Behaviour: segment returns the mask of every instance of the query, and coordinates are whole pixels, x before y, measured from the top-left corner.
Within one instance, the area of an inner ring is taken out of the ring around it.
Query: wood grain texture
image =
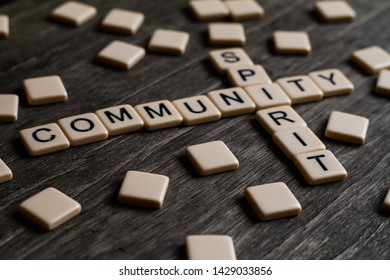
[[[11,37],[0,42],[0,93],[19,93],[21,100],[19,121],[9,124],[0,124],[0,156],[14,172],[14,180],[0,185],[0,259],[185,259],[184,240],[188,234],[228,234],[233,238],[238,259],[390,259],[390,217],[379,209],[389,186],[390,140],[390,100],[372,93],[377,76],[364,74],[350,63],[349,57],[354,50],[373,45],[379,45],[390,51],[389,15],[390,2],[385,0],[350,0],[358,15],[357,20],[350,23],[322,24],[311,11],[314,1],[301,0],[289,1],[261,0],[267,14],[262,20],[244,22],[248,44],[244,47],[255,63],[263,65],[272,79],[307,73],[311,71],[336,67],[342,70],[356,86],[354,93],[294,107],[312,129],[341,162],[350,174],[346,182],[309,187],[294,166],[273,143],[271,138],[256,121],[254,114],[222,119],[216,122],[190,127],[183,126],[154,132],[143,131],[110,138],[105,141],[35,158],[28,156],[17,136],[21,129],[56,121],[61,118],[126,103],[134,105],[161,99],[173,100],[231,86],[226,78],[215,71],[208,60],[207,23],[196,22],[190,14],[186,0],[121,1],[85,0],[98,8],[98,16],[80,28],[69,28],[48,20],[49,12],[62,1],[2,1],[0,12],[11,17]],[[150,53],[130,71],[118,71],[94,63],[95,54],[112,40],[117,39],[146,47],[152,31],[160,27],[188,31],[191,37],[186,53],[178,57]],[[18,214],[17,207],[22,201],[48,187],[55,187],[78,201],[84,207],[81,214],[52,232],[45,232]],[[250,186],[277,181],[285,181],[302,205],[303,211],[299,217],[260,223],[244,198],[244,189]],[[118,204],[116,195],[127,170],[151,172],[170,176],[170,184],[163,207],[157,210]],[[185,146],[215,140],[223,140],[240,160],[240,168],[236,171],[205,177],[199,177],[184,155]],[[370,119],[367,142],[361,147],[324,138],[325,125],[332,109],[364,116]],[[33,107],[28,105],[22,89],[22,79],[51,74],[61,76],[70,96],[67,103]],[[131,37],[114,35],[99,30],[99,22],[112,7],[133,9],[145,13],[146,21],[137,34]],[[307,30],[314,50],[308,57],[274,55],[271,42],[272,30]]]

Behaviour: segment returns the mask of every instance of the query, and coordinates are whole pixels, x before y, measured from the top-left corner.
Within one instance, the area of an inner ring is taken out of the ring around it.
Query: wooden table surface
[[[376,44],[390,51],[390,0],[349,0],[357,13],[357,19],[351,23],[323,24],[312,11],[313,1],[302,0],[286,1],[264,0],[260,1],[266,12],[264,19],[244,22],[248,42],[244,48],[255,62],[262,65],[273,79],[329,68],[340,68],[355,85],[355,91],[350,95],[328,98],[323,101],[293,106],[348,171],[349,177],[343,182],[310,187],[291,162],[280,151],[252,114],[228,118],[212,123],[189,127],[182,126],[153,132],[142,131],[111,138],[104,141],[38,157],[30,157],[18,138],[18,132],[23,129],[56,121],[61,118],[127,103],[133,105],[164,99],[173,100],[231,86],[226,77],[217,73],[206,57],[211,48],[208,43],[207,22],[198,22],[191,15],[186,0],[121,0],[115,1],[85,0],[98,8],[98,15],[82,27],[70,28],[50,21],[47,16],[61,1],[2,1],[0,13],[10,15],[11,37],[0,42],[0,93],[18,93],[21,101],[17,123],[0,123],[0,156],[14,172],[14,180],[0,185],[0,259],[185,259],[185,236],[192,234],[226,234],[233,238],[238,259],[390,259],[390,217],[379,208],[389,187],[390,139],[390,100],[373,93],[377,76],[364,74],[350,62],[350,54],[355,50]],[[97,64],[94,60],[97,53],[110,42],[117,39],[146,47],[152,33],[157,27],[187,31],[191,36],[187,50],[183,56],[170,56],[148,53],[142,61],[129,71],[120,71]],[[21,202],[47,187],[55,187],[79,202],[84,207],[81,214],[51,232],[45,232],[18,213],[17,208]],[[244,189],[250,186],[277,181],[286,182],[301,204],[304,211],[297,217],[265,222],[259,221],[244,198]],[[170,184],[162,209],[156,210],[120,204],[116,197],[125,173],[130,169],[170,176]],[[199,177],[184,155],[184,149],[189,145],[222,139],[240,160],[239,170],[205,177]],[[324,133],[329,114],[333,109],[364,116],[370,119],[367,140],[361,147],[325,138]],[[61,76],[70,97],[66,103],[37,106],[28,106],[22,87],[22,81],[27,78],[54,74]],[[99,30],[99,23],[108,11],[116,6],[144,12],[146,21],[135,36],[118,36]],[[313,52],[308,56],[280,56],[273,53],[271,38],[273,30],[306,30],[310,36]]]

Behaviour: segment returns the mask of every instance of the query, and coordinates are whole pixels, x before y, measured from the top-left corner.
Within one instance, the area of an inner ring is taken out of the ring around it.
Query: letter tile
[[[262,18],[264,15],[264,9],[256,2],[258,1],[248,0],[234,0],[230,1],[226,1],[225,4],[229,10],[230,12],[230,17],[234,20],[239,21]]]
[[[385,198],[382,204],[382,209],[388,212],[390,212],[390,189],[389,189]]]
[[[149,43],[148,49],[151,51],[156,52],[180,55],[184,53],[188,43],[190,37],[189,33],[180,31],[172,30],[160,29],[155,30]]]
[[[261,65],[255,65],[253,66],[239,66],[231,67],[227,69],[227,74],[229,79],[233,85],[237,87],[241,87],[262,84],[268,84],[272,83],[272,81],[265,70]]]
[[[0,184],[8,181],[12,180],[13,176],[13,174],[10,168],[0,159]]]
[[[278,84],[273,83],[271,84],[266,84],[250,86],[244,88],[248,94],[250,98],[254,101],[257,110],[258,110],[285,105],[291,105],[291,100]]]
[[[1,13],[0,18],[0,39],[3,38],[5,38],[9,36],[9,17],[6,15],[2,15]]]
[[[82,25],[94,17],[97,13],[97,9],[90,5],[75,1],[69,1],[62,4],[53,10],[51,16],[54,20],[74,26],[78,26]]]
[[[44,77],[40,77],[27,79],[23,81],[23,85],[26,95],[28,101],[30,105],[40,105],[54,103],[63,102],[67,101],[68,97],[66,90],[59,76],[46,76]]]
[[[187,255],[189,260],[236,260],[235,250],[232,238],[230,236],[222,235],[192,235],[186,237],[186,245]]]
[[[226,71],[229,67],[238,66],[252,66],[253,62],[247,54],[242,48],[231,48],[229,49],[224,49],[216,50],[209,52],[209,58],[214,66],[218,72],[222,73]]]
[[[278,79],[276,81],[292,100],[292,104],[297,104],[310,102],[317,101],[321,100],[323,97],[323,93],[319,87],[307,76],[301,75],[303,76],[296,76]]]
[[[0,122],[12,122],[17,121],[18,117],[19,97],[17,95],[13,94],[1,94],[0,97]]]
[[[130,35],[134,35],[139,29],[144,21],[144,15],[138,12],[127,10],[115,8],[109,11],[109,12],[103,20],[101,24],[102,28],[106,30]]]
[[[226,6],[222,1],[218,0],[210,0],[206,1],[200,0],[194,0],[189,2],[190,7],[193,13],[198,20],[210,20],[221,19],[226,18],[229,14],[229,12]]]
[[[208,26],[210,44],[214,46],[241,46],[245,45],[246,41],[244,26],[240,23],[210,23]]]
[[[378,74],[381,70],[386,68],[390,68],[390,55],[387,51],[382,48],[378,46],[372,46],[367,48],[361,49],[354,52],[351,57],[354,62],[364,70],[372,74]]]
[[[351,93],[354,89],[354,85],[352,83],[340,70],[336,69],[327,69],[329,70],[324,70],[312,72],[307,75],[317,84],[317,86],[321,89],[323,93],[324,97],[326,97]]]
[[[378,80],[377,81],[376,88],[375,90],[377,94],[381,94],[381,95],[390,97],[390,70],[384,69],[380,71]]]
[[[321,18],[323,20],[327,22],[331,22],[350,21],[354,20],[356,17],[356,13],[352,7],[351,7],[347,1],[337,1],[331,0],[333,1],[317,1],[314,6],[315,11]]]
[[[309,37],[306,32],[296,31],[276,31],[273,33],[273,37],[275,48],[277,53],[283,54],[306,55],[311,52],[311,46]]]

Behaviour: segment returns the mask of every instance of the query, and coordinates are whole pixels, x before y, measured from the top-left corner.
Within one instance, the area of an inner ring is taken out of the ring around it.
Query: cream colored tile
[[[13,176],[13,174],[10,168],[0,159],[0,184],[8,181],[12,180]]]
[[[138,12],[127,10],[115,8],[109,11],[109,12],[103,20],[101,24],[102,28],[106,30],[125,34],[134,35],[140,28],[144,21],[144,14]]]
[[[352,7],[351,7],[347,1],[337,1],[331,0],[333,1],[317,1],[314,6],[314,9],[317,13],[324,21],[329,22],[350,21],[356,18],[356,13]]]
[[[145,55],[145,50],[142,48],[125,42],[119,41],[113,41],[97,54],[97,60],[103,63],[122,69],[126,70],[131,68],[141,60]]]
[[[152,102],[139,105],[135,106],[135,109],[144,121],[146,129],[151,131],[180,125],[183,121],[183,118],[171,102],[167,100],[162,100],[160,101]]]
[[[242,48],[231,48],[229,49],[224,49],[216,50],[209,52],[209,58],[214,66],[218,72],[222,73],[226,71],[229,67],[242,66],[251,66],[254,64],[250,58]]]
[[[351,57],[354,62],[363,69],[368,72],[374,74],[378,74],[381,70],[386,68],[390,68],[390,55],[387,51],[382,48],[378,46],[372,46],[367,48],[361,49],[353,52]]]
[[[272,81],[265,70],[261,65],[255,65],[253,66],[239,66],[231,67],[227,69],[227,74],[230,81],[234,86],[241,87],[254,85],[261,84],[268,84],[272,83]]]
[[[233,0],[231,1],[226,1],[225,4],[226,5],[230,12],[230,17],[234,20],[240,21],[243,20],[258,19],[263,17],[264,15],[264,11],[263,7],[259,5],[256,1],[252,0]]]
[[[283,78],[276,80],[276,81],[287,94],[290,98],[293,104],[297,104],[310,102],[317,101],[321,100],[323,97],[323,93],[321,89],[307,76],[301,75],[303,76],[296,76]]]
[[[298,169],[305,179],[310,185],[315,185],[329,183],[344,180],[347,176],[347,172],[331,151],[327,150],[320,151],[305,153],[294,156],[294,162]]]
[[[22,142],[31,156],[37,156],[54,152],[64,150],[69,148],[70,144],[68,140],[65,135],[57,124],[51,123],[52,124],[41,125],[41,126],[25,129],[19,132],[19,136]]]
[[[364,144],[366,137],[368,127],[369,123],[369,119],[364,117],[346,113],[335,111],[333,111],[330,116],[326,129],[325,134],[326,137],[333,139],[351,143],[360,145]]]
[[[216,90],[208,93],[207,95],[221,113],[223,117],[230,117],[253,112],[255,109],[255,105],[242,88],[237,87],[231,88]]]
[[[260,110],[256,114],[256,118],[258,121],[265,129],[271,136],[276,132],[284,130],[291,129],[301,126],[307,126],[305,122],[291,106],[285,106],[274,107]]]
[[[17,120],[18,118],[18,114],[19,98],[17,95],[13,94],[0,94],[0,122],[13,122]]]
[[[156,52],[172,54],[180,55],[184,53],[186,49],[190,37],[189,33],[180,31],[160,29],[155,30],[149,43],[148,49],[151,51]]]
[[[54,188],[47,188],[26,200],[19,205],[19,211],[25,216],[46,230],[52,230],[69,220],[81,212],[81,208],[80,204],[65,194]]]
[[[326,149],[325,145],[321,141],[308,127],[304,126],[300,126],[292,129],[286,130],[281,131],[274,133],[272,137],[274,141],[288,158],[292,159],[294,155],[296,155],[313,151],[324,150]]]
[[[209,142],[195,145],[187,147],[185,151],[187,157],[192,163],[200,175],[205,176],[224,172],[237,169],[239,167],[239,163],[237,159],[224,142],[220,141],[212,141],[214,142]]]
[[[287,186],[287,185],[281,182],[277,182],[275,183],[266,184],[250,187],[245,190],[245,194],[246,198],[257,215],[261,220],[266,221],[282,218],[299,215],[301,213],[302,209],[301,205]]]
[[[285,105],[291,105],[291,99],[287,95],[280,87],[277,83],[273,83],[271,84],[265,84],[250,86],[244,88],[249,96],[254,102],[257,110]]]
[[[390,189],[389,189],[385,198],[382,204],[382,209],[388,212],[390,212]]]
[[[28,101],[30,105],[40,105],[54,103],[63,102],[67,101],[68,97],[66,90],[59,76],[46,76],[42,77],[27,79],[23,81],[23,85],[26,95]]]
[[[0,15],[0,38],[5,38],[9,36],[9,17],[6,15]]]
[[[71,146],[77,146],[97,142],[108,138],[108,132],[102,123],[96,115],[92,113],[88,113],[84,114],[61,119],[58,122],[58,124],[70,142]]]
[[[131,132],[139,130],[144,127],[144,122],[142,118],[138,114],[133,107],[127,104],[117,106],[103,109],[102,109],[95,112],[101,121],[108,131],[109,136],[113,136]]]
[[[221,113],[210,100],[210,99],[205,96],[192,96],[194,97],[185,98],[173,101],[172,103],[183,117],[185,125],[194,125],[219,120],[221,117]]]
[[[208,26],[209,38],[210,44],[220,46],[241,46],[245,45],[246,41],[245,31],[243,25],[240,23],[210,23]]]
[[[232,238],[230,236],[222,235],[191,235],[186,237],[186,245],[187,255],[189,260],[236,260],[235,250]]]
[[[326,97],[351,93],[354,89],[354,85],[352,83],[340,70],[336,69],[328,69],[326,70],[317,71],[307,74],[317,85],[321,89],[323,93],[324,97]]]
[[[75,26],[79,26],[85,23],[94,17],[97,13],[97,9],[90,5],[84,3],[73,1],[69,1],[62,4],[56,8],[52,12],[51,17],[56,20],[67,24]]]
[[[226,6],[222,1],[218,0],[211,0],[207,1],[199,0],[195,0],[189,2],[190,7],[193,13],[198,20],[210,20],[221,19],[226,18],[229,14],[229,12]]]
[[[379,94],[390,97],[390,70],[385,70],[385,69],[380,71],[378,80],[377,81],[375,91],[378,95]]]
[[[118,195],[118,200],[123,203],[140,206],[156,208],[160,208],[163,204],[164,199],[167,191],[169,182],[169,178],[166,176],[155,174],[136,171],[128,171],[123,182]]]
[[[296,31],[273,31],[273,36],[275,48],[277,53],[284,54],[299,54],[306,55],[311,52],[311,46],[309,37],[306,32]]]

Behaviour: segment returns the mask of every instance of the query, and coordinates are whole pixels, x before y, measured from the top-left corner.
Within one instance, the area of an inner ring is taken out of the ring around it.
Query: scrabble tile
[[[0,38],[5,38],[9,36],[9,17],[6,15],[0,15]]]
[[[378,46],[372,46],[367,48],[361,49],[353,52],[351,57],[354,62],[363,69],[368,72],[374,74],[378,74],[381,70],[386,68],[390,68],[390,55],[387,51],[382,48]]]
[[[218,0],[211,0],[207,1],[199,0],[195,0],[189,2],[190,7],[193,13],[198,20],[210,20],[221,19],[226,18],[229,14],[229,12],[226,6],[222,1]]]
[[[128,171],[123,182],[118,195],[118,200],[123,203],[147,207],[158,208],[162,206],[167,190],[169,182],[169,178],[165,176],[156,174],[142,172],[136,171]]]
[[[296,166],[307,182],[311,185],[315,185],[329,183],[344,180],[347,176],[347,172],[331,151],[327,150],[323,150],[321,151],[317,151],[300,154],[294,156],[294,162]]]
[[[127,10],[115,8],[109,11],[109,12],[103,20],[101,24],[102,28],[106,30],[125,34],[134,35],[140,28],[144,21],[144,15],[138,12]]]
[[[25,216],[46,230],[52,230],[69,220],[81,212],[81,208],[80,204],[68,196],[54,188],[47,188],[26,200],[19,205],[19,211]]]
[[[211,23],[208,25],[209,39],[211,45],[224,46],[241,46],[245,45],[246,41],[245,31],[243,25],[240,23]]]
[[[184,53],[186,49],[189,39],[190,38],[189,33],[180,31],[160,29],[155,30],[149,43],[148,49],[151,51],[156,52],[172,54],[179,55]]]
[[[192,163],[200,175],[204,176],[209,175],[215,174],[237,169],[239,167],[239,163],[237,159],[223,141],[214,141],[213,142],[209,142],[195,145],[187,147],[185,151],[187,157]]]
[[[0,159],[0,184],[8,181],[12,180],[13,176],[13,174],[9,167]]]
[[[230,236],[222,235],[191,235],[186,237],[186,244],[187,256],[189,260],[236,260],[235,250],[232,238]]]
[[[273,139],[274,141],[288,158],[292,159],[294,155],[313,151],[324,150],[326,149],[325,145],[321,141],[308,127],[303,126],[299,126],[292,129],[280,131],[273,134]]]
[[[41,126],[25,129],[19,132],[19,136],[22,142],[31,156],[37,156],[54,152],[64,150],[69,148],[70,144],[68,140],[65,135],[57,124],[51,123],[52,124],[41,125]]]
[[[17,120],[18,118],[18,114],[19,98],[17,95],[13,94],[0,94],[0,122],[13,122]]]
[[[382,209],[388,212],[390,212],[390,189],[389,189],[385,198],[382,204]]]
[[[384,69],[380,71],[378,80],[377,81],[375,91],[378,95],[379,94],[390,97],[390,70],[389,70]]]
[[[335,111],[333,111],[330,116],[326,129],[325,134],[326,137],[333,139],[351,143],[360,145],[364,144],[366,136],[369,123],[369,119],[359,116],[351,114]]]
[[[58,122],[58,124],[65,134],[69,141],[71,146],[77,146],[97,142],[108,138],[108,132],[107,130],[96,115],[92,113],[87,113],[85,114],[79,115],[61,119]]]
[[[264,109],[257,111],[256,118],[258,121],[271,136],[276,132],[284,130],[291,129],[301,126],[307,126],[305,122],[291,106],[283,105],[285,106],[281,106]]]
[[[273,36],[276,52],[280,54],[297,54],[308,55],[311,51],[311,46],[309,38],[307,32],[295,31],[274,31]]]
[[[329,22],[350,21],[356,18],[356,13],[347,1],[336,1],[317,1],[314,6],[315,11],[324,21]]]
[[[301,75],[303,76],[296,76],[283,78],[276,80],[276,81],[287,94],[291,98],[292,104],[297,104],[310,102],[317,101],[321,100],[323,97],[323,93],[321,89],[307,76]]]
[[[59,76],[47,76],[43,77],[39,77],[35,78],[27,79],[23,81],[23,85],[26,95],[28,101],[30,105],[40,105],[54,103],[63,102],[67,101],[68,97],[66,90]]]
[[[97,60],[103,63],[122,69],[126,70],[131,68],[141,60],[145,55],[145,50],[142,48],[125,42],[119,41],[113,41],[97,54]]]
[[[152,102],[139,105],[135,106],[135,108],[138,113],[144,121],[146,129],[151,131],[180,125],[183,121],[183,118],[170,101],[166,100],[162,100],[160,101]]]
[[[51,17],[56,20],[73,26],[78,26],[82,25],[94,17],[97,13],[97,9],[90,5],[79,2],[73,1],[69,1],[62,4],[56,8],[52,12]]]
[[[250,86],[244,88],[248,95],[254,102],[256,106],[256,110],[285,105],[291,105],[291,99],[287,95],[280,87],[277,83],[270,84],[265,84]]]
[[[252,0],[234,0],[232,1],[226,1],[225,4],[229,10],[230,12],[230,17],[234,20],[240,21],[243,20],[257,19],[262,18],[264,14],[264,10],[256,1]]]
[[[252,66],[239,66],[231,67],[227,69],[227,74],[230,81],[234,86],[239,87],[249,86],[253,85],[262,84],[268,84],[272,83],[272,81],[265,70],[261,65],[256,65]]]
[[[127,104],[117,106],[103,109],[102,109],[95,112],[98,117],[103,124],[106,128],[108,132],[109,136],[113,136],[122,134],[136,131],[142,129],[144,126],[144,122],[142,118],[138,114],[133,107]]]
[[[302,208],[299,202],[287,186],[287,185],[281,182],[274,183],[266,184],[250,187],[245,190],[245,194],[246,198],[260,220],[267,221],[282,218],[299,215],[301,212]]]
[[[209,52],[209,58],[214,66],[218,72],[222,73],[226,71],[229,67],[240,66],[249,66],[254,65],[252,61],[243,49],[239,48],[232,48],[226,49],[216,50]]]
[[[250,113],[255,110],[255,105],[242,88],[235,87],[233,88],[229,88],[217,90],[208,93],[207,95],[221,113],[223,117],[228,117],[240,115]]]
[[[183,117],[185,125],[194,125],[214,121],[221,119],[221,113],[210,100],[210,99],[205,96],[194,96],[187,98],[180,99],[172,102],[176,108]]]
[[[336,69],[327,69],[329,70],[324,70],[312,72],[307,75],[317,84],[317,86],[321,89],[323,93],[324,97],[326,97],[351,93],[354,89],[354,85],[352,83],[340,70]]]

